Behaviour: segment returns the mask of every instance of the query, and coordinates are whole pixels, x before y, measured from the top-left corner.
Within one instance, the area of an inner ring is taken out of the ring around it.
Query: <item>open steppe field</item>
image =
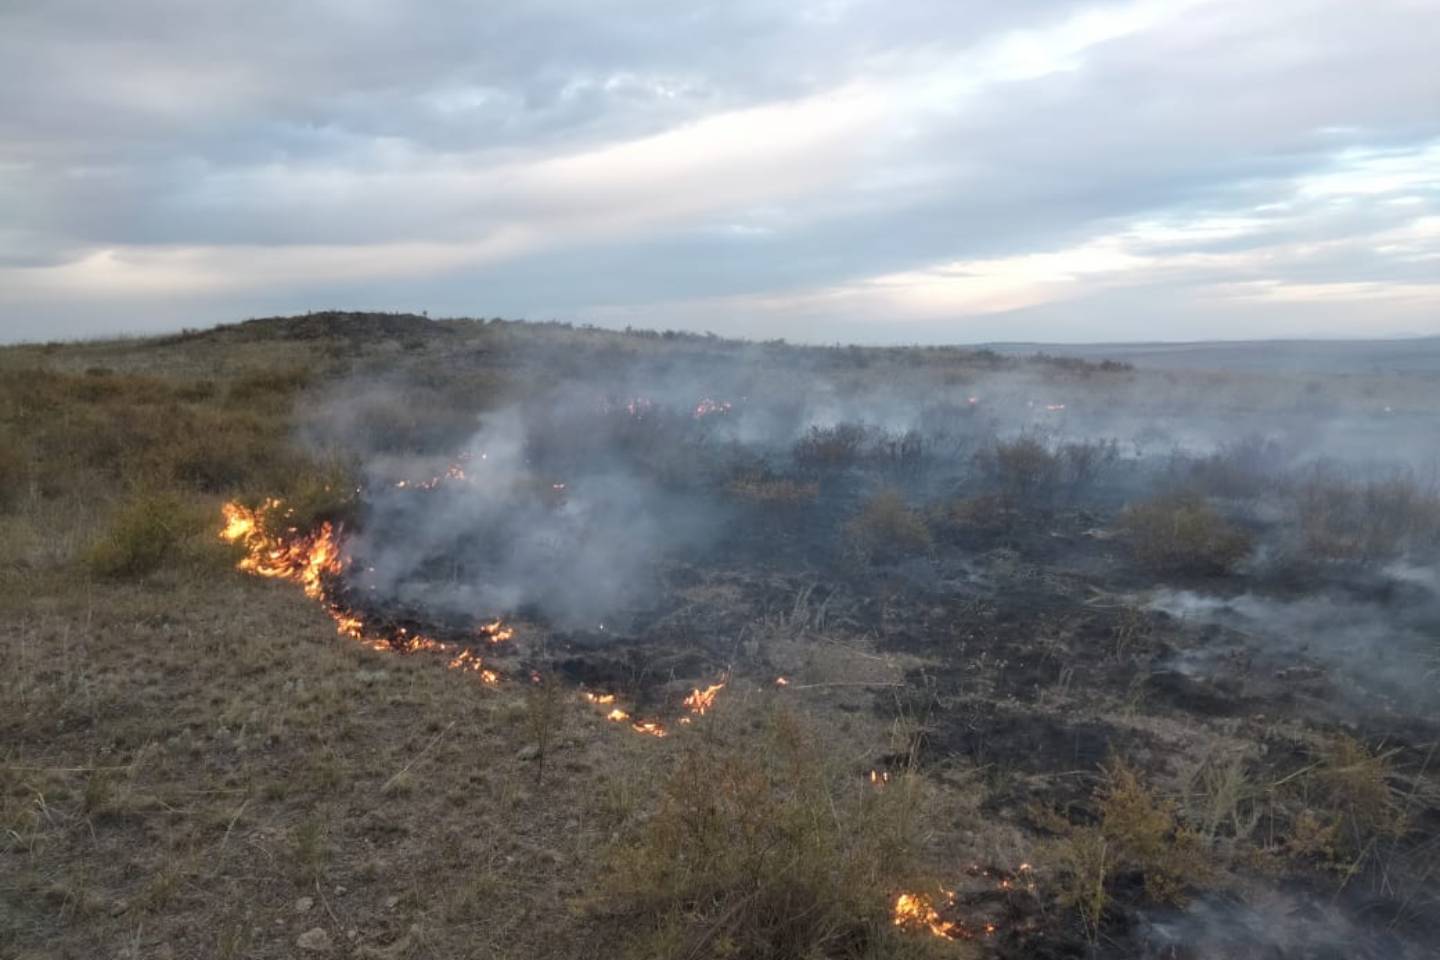
[[[825,348],[553,325],[332,313],[258,320],[164,338],[5,347],[0,362],[0,956],[22,958],[1168,958],[1423,958],[1440,950],[1440,471],[1440,370],[1146,370],[1123,362],[940,348]]]

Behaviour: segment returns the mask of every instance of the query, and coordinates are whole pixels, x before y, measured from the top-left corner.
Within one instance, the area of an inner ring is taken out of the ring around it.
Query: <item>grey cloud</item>
[[[910,102],[931,71],[968,71],[971,55],[1016,29],[1055,24],[1096,4],[824,3],[515,3],[198,5],[149,0],[120,5],[57,2],[0,12],[0,200],[0,267],[64,262],[96,247],[438,243],[481,240],[518,222],[547,234],[543,245],[505,260],[388,279],[295,281],[273,294],[228,292],[187,309],[222,320],[262,302],[285,310],[391,296],[411,306],[479,313],[556,311],[583,320],[588,311],[739,295],[785,296],[950,261],[1051,251],[1120,229],[1132,218],[1228,215],[1292,196],[1296,178],[1323,168],[1347,147],[1385,147],[1405,154],[1440,136],[1440,77],[1432,67],[1433,27],[1415,3],[1206,4],[1082,52],[1077,68],[992,84],[951,104]],[[553,202],[489,182],[457,193],[454,171],[518,168],[664,131],[722,112],[823,93],[859,81],[878,85],[891,100],[880,128],[858,132],[836,160],[856,167],[823,189],[615,232],[577,232]],[[1136,247],[1153,252],[1238,252],[1303,240],[1357,238],[1356,249],[1289,262],[1292,276],[1423,280],[1424,264],[1357,253],[1359,240],[1440,206],[1433,179],[1419,207],[1326,211],[1318,200],[1260,214],[1266,226],[1246,235]],[[0,300],[0,310],[26,315],[86,316],[38,295]],[[1102,316],[1081,314],[1099,340],[1116,335]],[[875,317],[861,339],[886,339],[885,317]],[[115,313],[97,312],[90,330],[126,322]]]

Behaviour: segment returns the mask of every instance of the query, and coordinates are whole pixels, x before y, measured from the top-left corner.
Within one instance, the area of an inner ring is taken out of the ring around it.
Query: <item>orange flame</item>
[[[449,668],[476,673],[485,685],[498,684],[498,674],[484,666],[482,659],[469,650],[400,628],[388,636],[367,632],[364,619],[335,600],[328,589],[331,582],[347,568],[350,559],[342,553],[338,530],[327,520],[311,533],[302,533],[291,525],[280,534],[270,532],[271,523],[294,516],[279,499],[269,498],[253,509],[231,501],[222,506],[223,526],[219,533],[220,540],[241,545],[245,551],[236,568],[257,576],[284,580],[301,586],[306,596],[320,603],[340,633],[376,650],[406,653],[425,651],[450,655]],[[497,619],[478,628],[479,633],[495,644],[512,638],[513,630]]]
[[[702,716],[713,706],[716,696],[725,687],[725,683],[721,682],[708,687],[703,691],[696,688],[683,700],[682,705],[695,714]]]
[[[631,724],[632,729],[639,733],[645,734],[659,738],[666,737],[668,733],[661,724],[655,721],[639,721]]]
[[[892,923],[898,927],[927,930],[936,937],[971,940],[995,934],[998,927],[991,921],[975,927],[958,921],[943,919],[930,896],[922,893],[903,893],[898,895],[892,910]],[[956,901],[955,891],[940,890],[948,906],[954,907]]]

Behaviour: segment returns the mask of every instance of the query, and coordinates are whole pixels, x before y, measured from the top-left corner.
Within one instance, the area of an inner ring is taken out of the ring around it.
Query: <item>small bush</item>
[[[1127,508],[1120,520],[1135,556],[1142,564],[1164,572],[1188,574],[1217,574],[1227,572],[1251,551],[1251,537],[1228,522],[1201,498],[1190,493],[1162,497]]]
[[[176,556],[185,540],[201,531],[201,523],[194,509],[172,493],[137,495],[125,503],[115,512],[105,533],[91,545],[84,558],[86,566],[94,575],[111,578],[135,578],[151,573]]]
[[[1039,437],[1027,434],[1008,441],[997,441],[993,446],[977,455],[977,465],[989,484],[999,491],[1001,495],[1014,502],[1031,503],[1050,497],[1055,493],[1062,476],[1062,465],[1060,460]]]
[[[1400,792],[1392,785],[1391,755],[1374,751],[1352,737],[1339,735],[1321,749],[1310,780],[1302,783],[1307,808],[1297,817],[1290,842],[1293,852],[1314,854],[1342,865],[1349,865],[1376,851],[1381,842],[1400,840],[1409,830],[1410,819]]]
[[[908,507],[903,497],[897,491],[887,490],[876,494],[847,525],[846,532],[848,540],[863,553],[871,558],[892,558],[925,552],[930,548],[932,540],[930,532],[922,516]]]
[[[882,956],[897,936],[888,914],[894,891],[907,880],[913,849],[917,781],[906,773],[882,791],[857,791],[822,761],[826,753],[812,733],[790,714],[772,716],[763,744],[731,748],[692,746],[664,787],[658,808],[637,837],[622,845],[613,859],[610,886],[611,912],[633,930],[629,957],[854,958]]]
[[[1157,903],[1182,903],[1187,890],[1206,883],[1214,871],[1199,835],[1180,821],[1174,802],[1159,797],[1142,783],[1137,772],[1121,759],[1112,760],[1103,769],[1103,781],[1097,793],[1099,823],[1067,828],[1065,837],[1053,849],[1054,866],[1061,881],[1059,895],[1062,903],[1078,910],[1093,936],[1118,879],[1127,873],[1141,877],[1146,898]]]

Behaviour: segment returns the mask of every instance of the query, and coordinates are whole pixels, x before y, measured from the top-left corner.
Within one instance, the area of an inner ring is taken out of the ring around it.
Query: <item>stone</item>
[[[301,934],[296,941],[296,946],[305,951],[312,952],[329,952],[332,948],[332,942],[328,933],[324,928],[316,927]]]

